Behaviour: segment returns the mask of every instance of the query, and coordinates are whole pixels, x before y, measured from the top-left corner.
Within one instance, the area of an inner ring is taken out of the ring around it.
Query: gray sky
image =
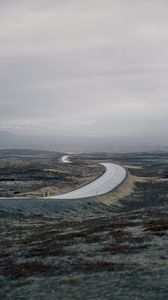
[[[162,135],[166,134],[168,127],[168,1],[164,0],[31,0],[0,0],[0,130],[9,130],[17,132],[34,133],[44,133],[83,136],[109,136]]]

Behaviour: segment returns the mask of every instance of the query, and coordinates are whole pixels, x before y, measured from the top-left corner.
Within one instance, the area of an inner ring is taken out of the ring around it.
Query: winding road
[[[126,171],[123,167],[116,164],[110,163],[101,163],[106,169],[105,173],[97,179],[94,181],[84,186],[73,191],[69,192],[59,195],[50,197],[50,198],[55,199],[78,199],[85,198],[94,197],[98,195],[102,195],[107,193],[113,190],[123,182],[126,177]],[[68,157],[67,156],[63,156],[62,158],[62,162],[71,163]]]
[[[69,160],[69,155],[66,155],[62,157],[61,160],[63,163],[71,163],[70,158]]]

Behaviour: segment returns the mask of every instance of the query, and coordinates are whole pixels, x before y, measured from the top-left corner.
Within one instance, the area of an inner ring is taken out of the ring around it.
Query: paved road
[[[126,177],[126,170],[122,167],[118,165],[111,163],[101,163],[106,169],[105,173],[100,177],[99,178],[83,187],[77,189],[73,191],[60,195],[50,197],[50,198],[57,199],[75,199],[86,198],[95,196],[105,194],[113,190],[119,185],[121,184]]]
[[[63,163],[71,163],[71,161],[69,159],[69,155],[66,155],[62,157],[61,160]]]

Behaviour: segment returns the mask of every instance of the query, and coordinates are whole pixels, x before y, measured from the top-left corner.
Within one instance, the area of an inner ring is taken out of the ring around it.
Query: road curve
[[[122,167],[116,164],[110,163],[101,163],[106,169],[105,173],[97,179],[94,181],[82,187],[70,192],[68,192],[64,194],[59,195],[50,197],[50,198],[55,199],[76,199],[87,198],[105,194],[113,190],[119,185],[123,182],[126,177],[126,170]]]
[[[61,160],[63,163],[71,163],[70,158],[69,160],[69,155],[66,155],[62,157]]]

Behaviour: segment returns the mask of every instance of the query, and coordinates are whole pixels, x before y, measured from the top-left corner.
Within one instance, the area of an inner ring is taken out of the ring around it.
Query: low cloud
[[[82,136],[127,135],[146,134],[146,126],[149,134],[157,131],[158,135],[165,134],[164,129],[167,124],[168,98],[168,54],[167,50],[168,40],[168,2],[160,0],[90,0],[54,1],[50,0],[36,1],[10,1],[0,1],[0,128],[10,128],[16,131],[18,127],[25,131],[40,133],[45,130],[49,134],[57,133]]]

